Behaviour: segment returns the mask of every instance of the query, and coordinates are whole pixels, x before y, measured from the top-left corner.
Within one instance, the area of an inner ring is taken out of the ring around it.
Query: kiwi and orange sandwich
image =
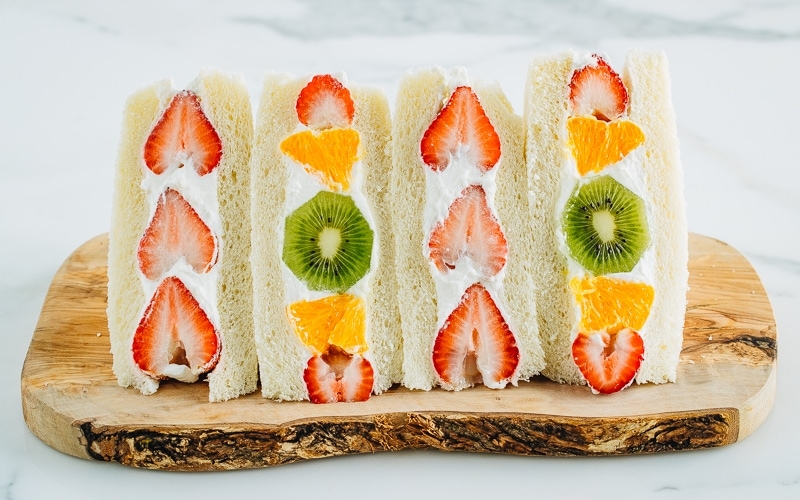
[[[531,298],[532,283],[531,264],[536,258],[526,236],[530,231],[526,169],[523,156],[524,127],[497,83],[472,82],[462,67],[451,70],[432,68],[408,72],[401,80],[396,101],[392,135],[393,158],[391,211],[395,217],[397,284],[403,331],[403,384],[410,389],[429,390],[437,386],[450,390],[461,390],[478,384],[497,389],[529,379],[544,367],[544,355],[539,341],[536,306]]]
[[[547,365],[542,374],[559,382],[589,385],[594,393],[614,393],[636,383],[675,381],[682,340],[688,276],[688,238],[677,137],[666,56],[660,53],[630,52],[622,72],[617,72],[602,55],[569,53],[536,58],[531,62],[525,94],[526,154],[533,226],[529,242],[540,256],[533,268],[539,321]]]
[[[259,106],[251,167],[252,265],[253,271],[254,327],[263,397],[279,400],[309,400],[314,403],[359,402],[386,390],[401,380],[402,350],[394,266],[394,245],[388,199],[391,160],[387,149],[391,129],[388,102],[378,89],[349,83],[343,75],[321,74],[300,78],[285,74],[268,74],[265,80]]]
[[[154,394],[162,381],[207,382],[210,401],[222,401],[255,391],[258,379],[256,352],[252,332],[252,292],[249,259],[250,238],[249,165],[252,129],[249,95],[241,78],[210,70],[179,91],[168,80],[145,88],[129,97],[125,110],[115,178],[108,255],[108,321],[114,372],[120,385],[138,388],[143,394]]]

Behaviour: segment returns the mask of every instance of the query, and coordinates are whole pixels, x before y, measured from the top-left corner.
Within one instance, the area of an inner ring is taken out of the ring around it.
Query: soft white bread
[[[365,177],[363,187],[369,205],[376,223],[374,229],[378,246],[378,262],[370,283],[371,294],[368,298],[368,319],[371,354],[370,358],[375,368],[375,380],[374,391],[377,395],[402,381],[402,333],[397,295],[397,278],[395,272],[395,238],[393,220],[395,216],[391,209],[391,116],[387,98],[380,89],[367,86],[352,85],[351,90],[356,107],[353,127],[361,133]]]
[[[647,336],[643,338],[645,345],[645,358],[636,378],[637,383],[653,383],[675,382],[682,343],[688,281],[688,234],[683,183],[683,173],[680,160],[676,121],[671,98],[671,88],[667,58],[663,53],[635,51],[630,53],[622,76],[630,95],[629,119],[641,128],[646,138],[642,166],[648,191],[649,212],[651,232],[651,246],[656,264],[655,299],[651,308]]]
[[[396,260],[398,291],[404,338],[403,385],[412,389],[429,390],[440,382],[431,358],[437,333],[465,288],[459,289],[454,297],[439,297],[433,274],[437,271],[432,266],[425,243],[426,171],[430,169],[422,160],[420,145],[423,136],[457,86],[466,84],[466,72],[455,70],[449,74],[440,67],[407,72],[401,80],[396,98],[392,134],[393,160],[392,183],[392,203],[397,247]],[[541,371],[544,365],[544,355],[539,341],[533,292],[532,266],[536,258],[528,241],[529,226],[526,170],[523,156],[524,146],[523,124],[496,83],[474,82],[471,86],[500,139],[501,157],[493,168],[495,177],[494,210],[508,244],[508,256],[495,300],[502,305],[502,311],[516,339],[519,350],[519,364],[511,382],[528,379]],[[439,304],[450,304],[440,312]]]
[[[654,265],[651,285],[655,290],[654,299],[644,328],[640,331],[644,344],[644,358],[635,379],[638,383],[674,381],[682,342],[688,274],[688,238],[675,119],[672,107],[667,61],[664,53],[632,52],[627,59],[622,78],[629,95],[627,119],[639,126],[644,136],[644,143],[631,153],[640,168],[644,193],[638,193],[644,200],[650,232],[649,259]],[[571,347],[579,312],[569,288],[569,264],[559,232],[559,211],[563,202],[564,183],[571,182],[564,159],[571,154],[567,144],[567,120],[569,116],[569,84],[573,71],[579,63],[577,54],[570,52],[554,56],[537,57],[531,62],[525,92],[526,154],[533,230],[528,241],[538,257],[533,268],[539,324],[546,357],[544,375],[559,382],[586,383],[572,358]]]
[[[405,75],[398,88],[392,124],[392,210],[394,217],[398,295],[403,335],[403,385],[409,388],[428,390],[434,386],[436,375],[431,360],[431,350],[437,329],[437,312],[436,289],[422,245],[425,235],[423,229],[423,215],[426,187],[425,173],[419,150],[420,141],[427,127],[435,118],[444,100],[448,97],[444,74],[436,71],[420,72]]]
[[[564,138],[568,113],[569,80],[572,70],[572,54],[536,57],[531,63],[524,95],[524,119],[526,127],[526,161],[528,165],[529,204],[532,224],[529,242],[531,249],[538,257],[532,264],[532,274],[535,284],[534,292],[541,341],[545,352],[544,375],[559,382],[580,383],[582,378],[571,356],[571,332],[576,319],[571,295],[568,288],[567,257],[560,251],[556,216],[562,174],[561,164],[566,153]]]
[[[202,291],[203,299],[197,298],[207,308],[211,299],[218,312],[205,311],[213,320],[221,346],[217,363],[207,376],[210,401],[223,401],[254,391],[257,385],[256,353],[252,333],[252,290],[249,263],[250,234],[249,227],[249,161],[252,136],[252,117],[248,93],[241,79],[211,70],[202,74],[186,88],[197,95],[203,112],[218,134],[222,145],[221,159],[215,170],[218,214],[212,214],[206,206],[195,208],[202,217],[218,220],[222,230],[216,237],[218,246],[215,267],[218,274],[215,290]],[[121,386],[134,386],[146,395],[157,391],[159,381],[143,372],[134,361],[132,355],[133,338],[150,297],[146,296],[137,256],[137,248],[153,213],[144,182],[147,175],[143,152],[147,138],[177,92],[167,80],[138,91],[126,103],[116,174],[109,240],[108,271],[108,317],[114,371]],[[167,274],[183,273],[180,261]]]
[[[256,132],[252,161],[252,247],[251,262],[254,278],[254,328],[259,361],[262,392],[263,397],[288,401],[309,399],[309,392],[304,379],[304,372],[313,353],[299,338],[287,315],[288,298],[286,274],[290,272],[282,260],[285,220],[293,202],[287,198],[287,185],[290,181],[290,169],[300,170],[299,165],[290,162],[280,148],[281,142],[301,128],[296,109],[297,96],[310,80],[285,74],[270,74],[265,77],[256,123]],[[353,190],[359,190],[371,215],[371,228],[374,232],[373,249],[370,270],[357,286],[365,280],[366,332],[367,350],[363,356],[371,363],[374,374],[373,392],[378,395],[400,381],[402,366],[402,342],[396,298],[396,282],[394,272],[394,248],[391,219],[388,201],[391,162],[388,149],[391,119],[387,100],[379,89],[343,82],[354,102],[354,115],[350,127],[359,133],[360,140],[359,153],[360,173],[353,172]],[[325,190],[321,185],[311,189]],[[314,181],[307,175],[306,183]],[[344,192],[348,195],[359,196],[352,192]]]

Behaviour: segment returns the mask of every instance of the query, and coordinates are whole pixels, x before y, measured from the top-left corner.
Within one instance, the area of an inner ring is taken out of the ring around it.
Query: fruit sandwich
[[[304,400],[320,403],[362,401],[400,381],[402,365],[401,331],[397,304],[390,208],[388,201],[391,162],[388,150],[391,126],[388,102],[380,90],[349,84],[343,75],[322,74],[304,78],[272,73],[266,77],[258,111],[252,163],[252,263],[254,286],[254,325],[263,396],[279,400]]]
[[[248,94],[241,80],[219,72],[208,72],[201,75],[184,90],[177,90],[167,81],[147,87],[131,96],[125,108],[115,183],[108,257],[108,319],[113,358],[113,370],[121,386],[134,386],[146,395],[157,391],[160,380],[173,379],[188,382],[207,379],[210,401],[221,401],[254,391],[257,385],[257,361],[252,332],[251,277],[249,263],[250,223],[249,159],[252,134],[252,121]]]
[[[621,77],[601,55],[568,53],[534,59],[530,66],[525,96],[526,144],[533,227],[530,240],[540,257],[533,268],[537,306],[547,365],[542,374],[561,382],[589,384],[593,392],[607,393],[619,391],[632,383],[675,381],[682,340],[688,276],[688,238],[675,119],[672,107],[666,57],[660,53],[631,52]]]
[[[437,385],[455,391],[480,383],[497,389],[529,378],[543,369],[544,357],[539,341],[535,305],[531,299],[532,277],[528,268],[535,257],[526,241],[529,228],[523,124],[497,84],[472,83],[463,69],[446,70],[434,68],[407,73],[401,81],[397,96],[392,134],[393,150],[392,212],[395,216],[398,293],[404,338],[403,385],[413,389],[428,390]]]

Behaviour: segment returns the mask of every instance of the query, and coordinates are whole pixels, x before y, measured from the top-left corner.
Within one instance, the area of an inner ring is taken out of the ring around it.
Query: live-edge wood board
[[[106,320],[106,234],[86,242],[67,259],[52,281],[24,364],[21,382],[23,411],[28,427],[47,445],[74,456],[147,468],[179,470],[212,470],[262,467],[343,454],[426,448],[453,451],[562,456],[652,453],[729,445],[749,435],[763,422],[773,405],[776,387],[777,333],[770,303],[755,271],[741,254],[723,242],[694,234],[690,236],[690,288],[677,384],[637,385],[610,396],[593,395],[587,387],[557,384],[542,378],[497,391],[479,387],[457,392],[438,390],[423,392],[396,388],[362,403],[315,405],[308,402],[278,403],[262,398],[259,392],[223,403],[209,403],[205,384],[163,383],[157,393],[148,397],[118,385],[114,376]]]

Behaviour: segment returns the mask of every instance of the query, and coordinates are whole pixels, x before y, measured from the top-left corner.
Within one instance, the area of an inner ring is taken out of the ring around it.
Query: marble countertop
[[[120,2],[13,0],[0,3],[0,266],[0,497],[9,499],[202,498],[249,494],[258,497],[357,497],[376,492],[383,498],[502,496],[620,498],[800,498],[800,426],[798,422],[800,383],[800,293],[800,126],[800,3],[792,1],[586,0],[355,1],[317,0],[194,2],[190,8],[177,1]],[[669,57],[685,178],[690,230],[726,241],[744,254],[758,271],[773,305],[779,336],[778,388],[774,408],[764,423],[742,442],[716,449],[645,456],[590,458],[521,457],[420,451],[341,457],[266,469],[216,473],[165,473],[76,459],[50,449],[29,432],[22,417],[19,379],[23,362],[50,280],[60,264],[77,246],[108,229],[112,181],[123,105],[127,96],[139,87],[169,76],[182,86],[204,68],[213,67],[244,73],[252,96],[258,96],[264,73],[274,70],[303,74],[345,70],[351,80],[381,86],[392,101],[402,73],[411,67],[466,65],[472,76],[498,80],[519,113],[529,57],[571,48],[604,52],[620,64],[629,48],[663,49]]]

